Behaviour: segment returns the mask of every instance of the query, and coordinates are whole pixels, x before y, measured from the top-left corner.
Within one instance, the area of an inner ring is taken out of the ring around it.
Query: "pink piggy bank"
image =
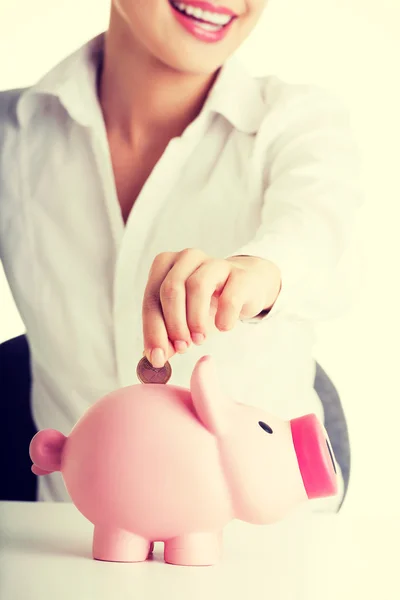
[[[155,542],[164,542],[164,560],[168,563],[182,565],[212,565],[221,557],[222,530],[233,518],[256,524],[267,524],[280,520],[304,500],[337,495],[337,481],[334,460],[324,428],[312,413],[290,421],[283,421],[262,410],[230,400],[220,391],[212,359],[206,355],[198,361],[191,377],[190,390],[171,385],[137,384],[111,393],[91,406],[74,427],[68,437],[55,430],[42,430],[35,435],[30,445],[33,472],[38,475],[60,470],[75,507],[94,525],[93,557],[98,560],[129,562],[145,561],[152,551]]]

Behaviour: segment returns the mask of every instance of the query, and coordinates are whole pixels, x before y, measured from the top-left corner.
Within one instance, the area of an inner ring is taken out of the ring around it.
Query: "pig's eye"
[[[273,432],[272,428],[267,424],[261,421],[259,421],[259,424],[261,428],[265,431],[270,434],[274,433]]]

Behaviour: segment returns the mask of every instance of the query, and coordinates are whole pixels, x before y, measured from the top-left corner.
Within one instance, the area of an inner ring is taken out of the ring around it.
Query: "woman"
[[[319,401],[314,392],[313,323],[339,313],[344,290],[337,271],[360,199],[356,177],[357,165],[346,112],[326,93],[314,87],[287,84],[275,77],[252,78],[233,55],[253,29],[265,8],[266,0],[225,0],[209,3],[192,0],[179,4],[168,0],[113,0],[109,30],[66,59],[32,88],[2,94],[0,235],[2,262],[27,331],[32,359],[32,409],[37,428],[56,428],[67,434],[85,410],[100,396],[118,387],[136,383],[136,365],[143,351],[156,368],[171,359],[173,384],[187,387],[194,364],[202,354],[213,354],[225,390],[238,400],[263,407],[287,419],[312,411],[323,417]],[[69,500],[59,473],[40,478],[39,500]],[[333,511],[341,501],[339,497],[320,506]]]

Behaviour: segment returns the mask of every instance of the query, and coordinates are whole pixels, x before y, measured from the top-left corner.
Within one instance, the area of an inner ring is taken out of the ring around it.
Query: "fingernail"
[[[191,336],[194,343],[200,345],[204,342],[205,338],[205,336],[201,333],[193,333]]]
[[[150,361],[153,367],[158,368],[162,368],[165,364],[166,360],[164,351],[160,348],[156,348],[152,350],[151,355],[151,361]]]
[[[177,353],[184,353],[187,349],[188,348],[188,344],[184,341],[180,340],[174,342],[174,347]]]

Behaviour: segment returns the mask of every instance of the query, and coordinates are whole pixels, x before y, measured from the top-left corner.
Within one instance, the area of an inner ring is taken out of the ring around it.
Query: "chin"
[[[219,58],[214,56],[207,58],[199,52],[197,56],[193,53],[182,52],[178,55],[170,56],[167,60],[164,54],[163,62],[173,69],[173,70],[188,74],[203,76],[211,75],[221,68],[227,58]]]

